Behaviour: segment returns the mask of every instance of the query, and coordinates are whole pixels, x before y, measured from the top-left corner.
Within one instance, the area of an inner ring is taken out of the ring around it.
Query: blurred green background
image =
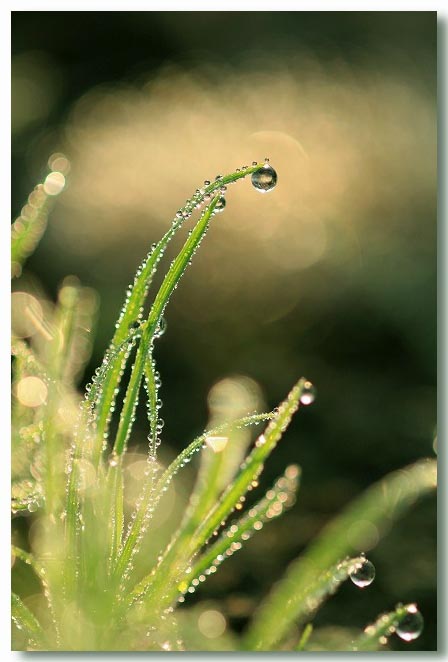
[[[242,627],[253,606],[324,523],[365,487],[391,470],[433,453],[436,417],[436,13],[428,12],[13,12],[12,27],[12,206],[16,217],[35,183],[47,175],[49,156],[61,152],[71,163],[65,191],[57,200],[46,234],[16,289],[36,292],[41,286],[53,298],[64,275],[75,274],[100,295],[99,323],[86,380],[100,361],[137,265],[187,197],[205,180],[268,156],[280,179],[270,196],[259,196],[246,181],[229,190],[226,212],[218,217],[167,311],[168,330],[156,350],[162,385],[165,449],[182,449],[207,422],[207,392],[216,381],[233,374],[248,375],[260,385],[268,407],[274,407],[302,374],[318,386],[317,403],[300,413],[268,464],[261,485],[266,486],[292,461],[302,465],[303,481],[297,504],[283,517],[269,524],[203,586],[201,597],[222,597],[233,627]],[[435,498],[420,503],[368,555],[377,567],[377,579],[365,593],[348,584],[320,611],[315,624],[361,627],[398,601],[417,601],[426,621],[424,635],[411,645],[393,640],[394,649],[432,650],[436,648],[436,521]],[[142,412],[134,440],[143,445],[147,431]]]

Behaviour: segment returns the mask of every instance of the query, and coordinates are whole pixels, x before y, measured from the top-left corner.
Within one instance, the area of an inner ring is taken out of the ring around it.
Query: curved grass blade
[[[358,652],[363,651],[376,651],[386,644],[389,637],[394,633],[400,624],[409,614],[409,610],[413,608],[415,609],[415,605],[400,605],[396,607],[394,611],[380,615],[374,623],[367,626],[362,634],[356,639],[352,643],[349,650]]]
[[[254,172],[260,165],[256,165],[230,174],[210,184],[203,189],[197,191],[181,210],[176,215],[169,229],[158,243],[154,245],[137,272],[132,286],[128,290],[125,302],[118,320],[115,333],[110,346],[109,352],[114,352],[127,337],[133,324],[141,322],[144,303],[154,275],[170,241],[195,209],[211,198],[224,185],[232,183]],[[97,403],[97,429],[103,448],[107,440],[108,429],[117,391],[120,381],[125,362],[124,354],[120,351],[117,356],[108,361],[108,369],[103,377],[101,390]]]
[[[177,593],[184,595],[188,592],[194,592],[196,586],[205,580],[207,576],[215,572],[218,566],[227,558],[231,556],[242,547],[243,542],[247,540],[267,522],[281,515],[285,510],[294,504],[297,490],[299,485],[300,471],[298,465],[290,465],[267,493],[263,499],[256,504],[245,514],[222,533],[217,541],[206,550],[196,562],[178,585],[174,591],[173,600]],[[136,592],[138,596],[138,586]]]
[[[190,461],[193,455],[204,447],[205,441],[207,437],[219,434],[234,429],[248,426],[274,418],[276,412],[269,412],[267,413],[255,414],[243,417],[235,421],[227,422],[217,427],[207,431],[198,437],[177,456],[165,471],[158,482],[156,494],[160,496],[167,488],[180,468]]]
[[[51,614],[55,635],[55,639],[58,644],[60,637],[59,628],[47,574],[45,566],[40,562],[39,562],[33,554],[25,551],[15,545],[11,545],[11,551],[14,556],[31,567],[40,581],[44,590],[44,594],[48,604],[49,610]]]
[[[155,571],[153,576],[149,576],[145,581],[145,589],[150,588],[149,599],[153,600],[158,604],[170,602],[172,586],[177,584],[193,558],[227,518],[244,496],[253,481],[257,479],[263,468],[265,460],[274,449],[298,407],[307,380],[302,378],[293,388],[286,399],[276,411],[264,433],[258,438],[252,451],[241,466],[239,473],[201,524],[195,531],[183,530],[181,535],[170,544]]]
[[[250,415],[203,433],[187,446],[173,461],[158,480],[153,494],[145,490],[135,512],[122,549],[119,558],[116,569],[116,575],[121,576],[128,573],[129,567],[133,557],[138,550],[138,542],[142,534],[142,526],[151,514],[168,488],[174,477],[182,467],[189,463],[191,459],[204,445],[206,437],[212,434],[216,435],[230,429],[248,426],[271,418],[275,415],[271,411],[270,413]],[[151,512],[148,511],[151,504]]]
[[[298,643],[295,649],[297,651],[303,651],[305,650],[313,630],[313,625],[310,623],[308,623],[303,630]]]
[[[26,551],[14,545],[11,545],[11,551],[14,556],[19,559],[26,564],[33,568],[34,571],[41,581],[45,581],[46,577],[45,569],[43,565],[39,563],[32,553]]]
[[[18,629],[22,631],[28,640],[28,645],[39,650],[46,650],[46,639],[44,631],[41,625],[36,617],[15,593],[11,593],[11,616],[14,623]]]
[[[121,455],[125,450],[131,431],[146,362],[151,359],[151,347],[153,338],[169,299],[206,233],[215,207],[219,197],[217,195],[204,211],[182,248],[179,254],[173,261],[156,296],[147,320],[142,327],[142,335],[131,374],[124,401],[114,445],[114,450],[117,455]]]
[[[271,650],[282,638],[296,619],[303,611],[303,603],[296,597],[305,595],[307,587],[315,582],[319,576],[339,558],[352,551],[355,543],[360,550],[364,548],[364,542],[368,537],[372,525],[376,527],[379,537],[387,531],[392,522],[405,512],[417,499],[432,491],[436,486],[436,460],[423,460],[402,470],[393,472],[367,489],[364,493],[345,508],[341,515],[332,520],[303,554],[292,563],[285,576],[272,591],[262,604],[251,625],[245,639],[245,648],[251,650]],[[346,534],[349,528],[351,532],[350,542]]]

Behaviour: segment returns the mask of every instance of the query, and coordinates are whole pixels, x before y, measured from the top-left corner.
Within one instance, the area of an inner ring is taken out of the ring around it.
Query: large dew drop
[[[397,627],[396,630],[397,635],[402,639],[407,642],[413,641],[419,637],[423,631],[424,621],[422,616],[415,604],[412,604],[407,607],[407,614]]]
[[[262,193],[265,193],[270,191],[276,186],[277,182],[277,172],[268,164],[266,164],[260,168],[253,173],[251,178],[252,184],[256,190]]]
[[[349,574],[351,580],[357,587],[364,588],[370,585],[373,581],[375,577],[375,568],[373,564],[368,560],[364,559],[362,563],[353,568],[353,569]]]

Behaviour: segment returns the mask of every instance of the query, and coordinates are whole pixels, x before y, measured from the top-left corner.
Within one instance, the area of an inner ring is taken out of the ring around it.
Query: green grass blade
[[[224,488],[232,481],[239,466],[245,455],[252,438],[251,430],[246,426],[232,426],[225,436],[217,436],[209,432],[205,439],[206,446],[201,454],[200,466],[194,489],[190,496],[189,503],[181,523],[171,544],[182,546],[182,540],[189,539],[192,534],[197,529],[219,498]],[[240,386],[241,391],[236,397],[235,390],[235,380],[223,380],[214,386],[209,397],[210,416],[209,427],[215,429],[227,421],[233,420],[241,413],[261,404],[253,393],[249,394]]]
[[[295,501],[295,496],[299,485],[300,471],[297,465],[290,465],[283,474],[266,494],[264,498],[257,503],[245,514],[224,531],[216,542],[207,549],[193,565],[173,593],[173,600],[179,592],[183,594],[194,591],[194,587],[205,580],[207,576],[214,572],[223,561],[241,548],[243,543],[251,537],[257,531],[261,530],[264,524],[281,515],[285,510],[293,505]]]
[[[143,375],[146,363],[152,357],[152,342],[156,329],[159,324],[165,308],[171,295],[206,233],[218,198],[217,195],[205,210],[178,255],[172,263],[164,279],[153,304],[147,320],[143,326],[141,339],[133,366],[122,409],[117,433],[114,445],[115,452],[120,455],[125,451],[132,427]]]
[[[48,215],[52,205],[49,197],[46,193],[42,184],[38,184],[28,198],[28,204],[23,208],[20,216],[13,222],[11,230],[11,277],[18,277],[21,275],[23,266],[26,260],[35,250],[46,228]]]
[[[436,460],[422,460],[402,470],[393,472],[372,486],[345,508],[343,512],[328,524],[300,558],[294,561],[284,577],[265,600],[256,614],[245,639],[245,648],[251,650],[270,650],[280,641],[303,608],[297,597],[306,594],[306,587],[315,582],[320,575],[348,553],[362,550],[371,530],[372,525],[376,527],[379,537],[387,531],[393,521],[399,517],[419,498],[432,491],[436,486]],[[350,541],[346,538],[349,528],[352,533]],[[294,608],[284,608],[290,601]],[[355,551],[353,545],[358,546]]]
[[[64,457],[65,443],[64,436],[58,424],[58,412],[67,389],[73,390],[79,364],[74,359],[74,355],[79,355],[79,338],[85,334],[84,326],[91,323],[93,313],[87,289],[83,288],[73,279],[66,279],[59,291],[58,304],[55,310],[51,332],[51,338],[46,346],[45,364],[48,368],[50,378],[43,422],[44,430],[44,445],[45,467],[44,478],[47,515],[58,516],[62,510],[63,503],[61,497],[64,491]],[[86,446],[85,434],[77,436],[82,447]]]
[[[235,421],[227,422],[215,428],[208,430],[198,437],[178,455],[165,471],[161,477],[157,485],[156,494],[160,496],[166,490],[176,474],[185,464],[189,462],[194,455],[203,448],[207,437],[224,433],[228,433],[233,429],[253,425],[274,418],[275,412],[269,412],[267,413],[255,414],[243,417]]]
[[[108,531],[109,539],[108,546],[109,550],[108,555],[108,576],[112,574],[122,542],[124,523],[124,513],[123,472],[121,458],[117,458],[113,457],[110,462],[110,469],[107,475],[107,486],[108,508],[107,516],[108,520]]]
[[[12,593],[11,598],[11,617],[16,627],[24,633],[28,640],[29,645],[43,651],[46,645],[46,637],[41,625],[36,617],[15,593]]]
[[[398,605],[394,611],[380,615],[374,623],[367,626],[362,634],[356,639],[352,643],[349,650],[358,652],[367,651],[376,651],[386,644],[388,638],[392,635],[403,620],[408,616],[410,608],[415,608],[415,605]]]
[[[11,545],[11,551],[14,556],[19,559],[26,564],[33,568],[34,571],[40,580],[45,580],[45,570],[43,565],[39,563],[32,553],[26,551],[14,545]]]
[[[158,243],[154,245],[136,273],[133,284],[129,287],[124,305],[122,309],[116,326],[116,330],[107,355],[108,368],[102,378],[102,385],[97,404],[97,418],[96,422],[99,437],[103,445],[107,442],[108,428],[115,401],[116,394],[121,378],[126,358],[124,349],[116,353],[117,349],[128,337],[133,324],[141,321],[143,308],[153,277],[170,241],[196,208],[200,206],[218,192],[221,186],[232,183],[254,172],[259,166],[253,166],[230,174],[212,183],[203,189],[197,191],[178,212],[169,229]]]
[[[303,651],[305,650],[313,630],[313,625],[310,623],[308,623],[303,630],[298,643],[295,649],[297,651]]]
[[[156,459],[157,449],[160,442],[159,435],[158,398],[158,381],[155,374],[155,363],[153,359],[148,359],[145,364],[144,372],[145,388],[147,395],[147,411],[150,430],[149,437],[149,455]]]
[[[278,616],[279,623],[284,623],[300,625],[309,620],[327,598],[335,593],[339,588],[342,582],[346,581],[352,571],[363,563],[363,557],[348,558],[332,566],[327,570],[318,576],[313,576],[306,585],[300,586],[295,586],[291,580],[284,589],[283,597],[286,597],[286,602],[282,602],[282,609]],[[257,650],[267,650],[264,648],[257,648]]]
[[[117,564],[116,573],[119,577],[124,574],[128,574],[129,566],[136,551],[139,539],[142,533],[142,525],[147,522],[151,514],[148,511],[151,503],[152,510],[157,506],[163,495],[167,490],[173,479],[180,469],[190,462],[191,458],[204,447],[206,437],[212,434],[216,435],[236,428],[249,426],[272,418],[274,414],[270,413],[258,414],[247,416],[232,422],[224,424],[199,436],[184,449],[169,466],[158,480],[153,495],[149,490],[145,490],[134,514]],[[146,578],[147,583],[150,578]]]
[[[243,463],[237,476],[195,532],[184,530],[182,536],[176,539],[174,543],[169,546],[156,571],[152,583],[149,577],[150,591],[148,597],[157,603],[170,601],[172,585],[177,583],[195,555],[227,518],[244,496],[254,480],[256,480],[263,468],[265,460],[274,449],[298,407],[307,380],[302,378],[293,388],[286,399],[277,410],[265,431],[257,440],[252,451]]]
[[[31,567],[41,582],[51,615],[53,624],[56,642],[58,642],[60,637],[59,627],[52,595],[52,592],[47,571],[44,565],[31,553],[23,550],[15,545],[11,545],[11,551],[13,555],[27,565]]]

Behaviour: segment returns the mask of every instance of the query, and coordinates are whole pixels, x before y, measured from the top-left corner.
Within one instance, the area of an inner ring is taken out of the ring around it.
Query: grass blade
[[[224,493],[219,501],[212,509],[196,531],[185,531],[182,536],[174,541],[168,548],[155,572],[154,579],[148,578],[147,583],[150,588],[149,599],[154,600],[157,604],[169,602],[172,588],[180,579],[193,558],[232,512],[245,494],[253,481],[257,479],[264,466],[264,462],[277,444],[298,407],[307,380],[302,378],[293,388],[286,399],[277,410],[265,431],[257,440],[253,450],[242,464],[239,472],[235,479]]]
[[[297,465],[290,465],[265,496],[246,513],[222,533],[217,541],[206,550],[191,568],[189,572],[176,588],[173,598],[179,593],[193,592],[194,588],[216,569],[223,561],[241,548],[244,541],[248,540],[255,532],[261,530],[263,524],[281,515],[285,510],[293,505],[295,501],[295,496],[299,485],[300,471]]]
[[[141,534],[142,526],[149,514],[150,498],[152,510],[156,507],[163,495],[167,490],[174,477],[182,467],[189,463],[192,457],[204,447],[206,437],[211,434],[218,434],[236,428],[252,425],[273,417],[274,413],[265,413],[244,417],[236,421],[224,424],[199,436],[176,457],[159,479],[152,496],[149,491],[145,491],[132,519],[116,568],[116,574],[120,576],[126,574],[135,552],[137,542]],[[150,581],[148,576],[146,582]]]
[[[307,645],[313,630],[313,625],[309,622],[305,627],[302,633],[299,641],[296,648],[294,649],[297,651],[304,651]]]
[[[147,320],[144,324],[142,330],[142,335],[131,374],[124,401],[114,446],[114,450],[117,455],[121,455],[125,450],[131,431],[137,405],[139,392],[146,363],[152,356],[152,341],[168,301],[178,282],[185,271],[191,259],[205,235],[218,198],[216,196],[203,213],[184,245],[176,259],[172,262],[156,297]]]
[[[23,562],[31,567],[41,582],[51,615],[55,636],[55,641],[59,642],[60,635],[56,612],[52,597],[52,594],[49,582],[47,571],[44,565],[31,553],[27,552],[12,544],[11,549],[12,554]]]
[[[365,651],[376,651],[386,644],[388,639],[396,630],[412,610],[415,614],[416,607],[413,603],[409,605],[397,605],[394,611],[380,615],[374,623],[367,626],[362,634],[356,639],[352,643],[349,650],[358,652]]]
[[[245,648],[251,650],[270,650],[280,641],[303,608],[302,603],[296,597],[305,595],[307,586],[314,583],[318,577],[353,549],[353,544],[358,545],[358,551],[364,547],[364,542],[367,531],[364,526],[367,521],[369,532],[372,524],[377,528],[379,536],[384,535],[393,521],[401,515],[419,498],[436,488],[436,460],[422,460],[402,470],[393,472],[369,488],[349,505],[341,514],[329,523],[301,557],[294,561],[284,577],[262,604],[251,625],[245,639]],[[349,541],[346,534],[349,529],[358,533]],[[285,610],[284,606],[290,603],[292,607]]]
[[[28,198],[28,203],[23,208],[19,217],[13,222],[11,230],[11,277],[18,277],[21,275],[23,266],[26,260],[35,250],[46,228],[48,215],[52,205],[50,198],[45,191],[43,184],[38,184]]]
[[[24,633],[28,640],[28,645],[36,648],[40,650],[45,650],[45,634],[39,622],[35,616],[16,594],[12,592],[11,599],[11,617],[16,627]]]
[[[124,505],[123,482],[123,474],[121,458],[114,458],[110,463],[110,469],[107,476],[107,491],[109,506],[107,515],[108,521],[108,525],[109,541],[108,546],[109,550],[108,555],[108,575],[111,575],[117,559],[120,547],[121,549],[124,524]]]
[[[107,440],[109,424],[115,401],[116,393],[120,382],[126,359],[124,350],[116,351],[129,335],[132,325],[141,321],[143,306],[154,275],[170,241],[195,209],[199,207],[217,193],[221,186],[232,183],[254,172],[259,166],[253,166],[230,174],[210,184],[203,189],[197,191],[178,212],[169,229],[158,243],[154,245],[137,272],[132,286],[128,289],[127,296],[116,326],[116,330],[109,349],[108,369],[103,376],[102,386],[96,406],[97,410],[97,418],[96,422],[99,437],[103,447]]]

